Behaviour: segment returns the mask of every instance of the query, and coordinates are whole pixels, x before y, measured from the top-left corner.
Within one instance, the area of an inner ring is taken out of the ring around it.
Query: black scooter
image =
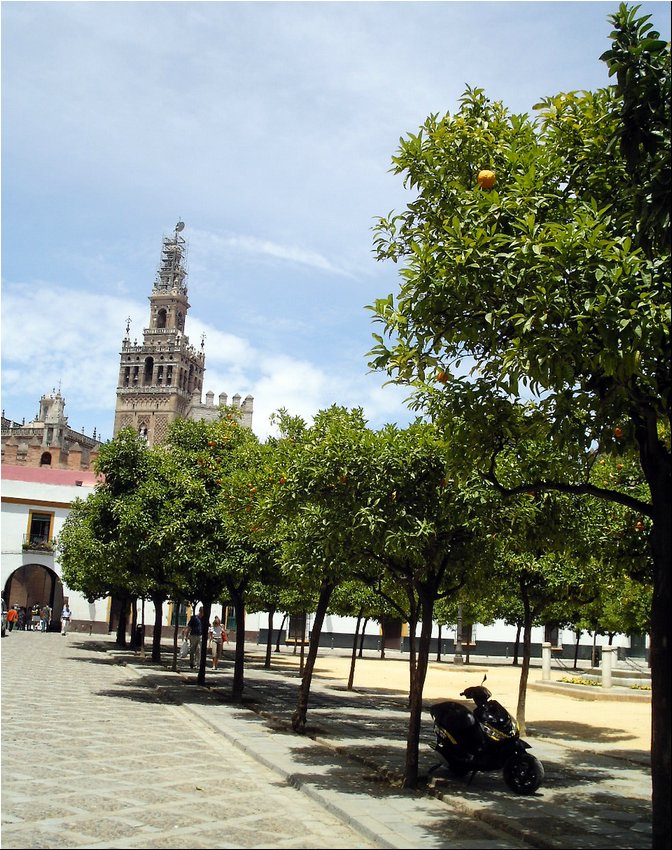
[[[469,784],[477,771],[487,771],[502,770],[505,783],[513,792],[523,795],[531,795],[538,789],[544,778],[543,764],[534,756],[527,752],[531,745],[520,738],[518,723],[498,701],[491,699],[491,693],[483,684],[487,679],[485,675],[482,684],[467,688],[460,695],[472,700],[477,704],[473,711],[456,701],[447,701],[435,704],[430,709],[436,736],[436,744],[432,746],[444,759],[451,773],[456,776],[465,776],[470,773]],[[430,768],[430,773],[440,767],[440,763]]]

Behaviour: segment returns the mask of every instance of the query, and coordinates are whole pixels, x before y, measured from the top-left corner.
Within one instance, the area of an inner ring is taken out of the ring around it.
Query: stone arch
[[[46,451],[42,453],[40,460],[40,466],[51,466],[52,462],[52,456],[50,452]]]
[[[42,606],[47,604],[52,608],[50,630],[60,630],[60,616],[64,598],[62,581],[56,572],[51,568],[41,564],[24,564],[12,572],[5,583],[3,594],[9,608],[18,605],[26,609],[28,624],[30,620],[30,611],[34,605]]]
[[[145,358],[144,366],[143,383],[144,386],[151,386],[153,382],[154,358],[150,356]]]

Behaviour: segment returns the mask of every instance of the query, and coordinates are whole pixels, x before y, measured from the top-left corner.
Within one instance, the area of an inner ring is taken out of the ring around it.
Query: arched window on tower
[[[165,308],[160,308],[157,314],[156,325],[157,328],[162,329],[166,327],[167,316],[167,312]]]
[[[152,357],[147,357],[145,360],[144,374],[143,383],[144,386],[150,386],[152,383],[153,375],[154,361]]]

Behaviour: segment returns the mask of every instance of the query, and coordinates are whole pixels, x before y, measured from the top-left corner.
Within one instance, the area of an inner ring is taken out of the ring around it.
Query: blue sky
[[[263,438],[270,432],[269,415],[282,406],[307,418],[332,403],[363,407],[372,427],[411,421],[403,388],[384,387],[384,376],[368,373],[366,358],[375,328],[364,306],[397,289],[398,268],[373,259],[371,228],[376,217],[403,207],[410,198],[388,168],[401,136],[416,131],[428,114],[454,111],[466,85],[478,86],[516,112],[526,112],[546,94],[605,86],[610,81],[599,57],[607,46],[615,2],[6,2],[2,14],[2,408],[10,419],[34,418],[41,395],[61,386],[71,427],[111,438],[120,352],[127,316],[131,317],[131,337],[141,340],[163,237],[182,218],[188,247],[190,309],[185,330],[195,346],[205,333],[206,370],[204,391],[255,396],[255,431]],[[641,3],[664,38],[670,37],[668,2]]]

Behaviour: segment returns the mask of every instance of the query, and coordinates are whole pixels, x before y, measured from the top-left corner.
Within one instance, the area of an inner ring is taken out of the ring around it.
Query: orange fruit
[[[450,374],[445,371],[442,370],[438,372],[436,376],[436,380],[444,384],[448,382],[450,376],[448,375]]]
[[[478,184],[481,188],[487,189],[491,189],[494,185],[496,181],[496,176],[494,172],[490,170],[485,169],[480,171],[477,178]]]
[[[616,438],[619,439],[623,436],[623,430],[619,427],[617,426],[613,429],[613,433]]]

